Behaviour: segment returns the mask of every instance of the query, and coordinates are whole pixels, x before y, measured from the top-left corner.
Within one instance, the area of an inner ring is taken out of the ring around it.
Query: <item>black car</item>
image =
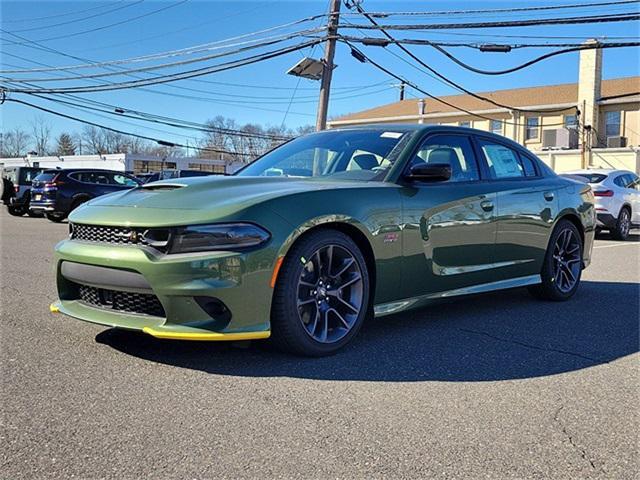
[[[31,209],[43,211],[48,219],[55,222],[59,222],[65,219],[69,213],[81,204],[95,197],[125,189],[129,189],[141,185],[141,181],[129,174],[119,171],[96,169],[55,169],[44,171],[33,180],[31,191]]]
[[[21,216],[26,213],[32,216],[39,216],[42,214],[30,210],[30,191],[32,184],[32,180],[45,170],[43,168],[33,167],[4,167],[2,174],[3,187],[2,200],[7,207],[10,214],[16,216]]]
[[[145,183],[149,183],[154,181],[177,178],[182,178],[199,176],[222,175],[219,173],[196,170],[162,170],[162,171],[142,173],[136,176]]]

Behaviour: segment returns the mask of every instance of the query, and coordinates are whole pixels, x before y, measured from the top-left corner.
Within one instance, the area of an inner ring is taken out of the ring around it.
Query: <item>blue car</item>
[[[93,198],[106,194],[139,186],[142,182],[132,175],[119,171],[96,169],[53,169],[46,170],[35,178],[32,183],[30,209],[37,211],[43,211],[48,219],[54,222],[61,222],[67,217],[69,213],[83,203]]]

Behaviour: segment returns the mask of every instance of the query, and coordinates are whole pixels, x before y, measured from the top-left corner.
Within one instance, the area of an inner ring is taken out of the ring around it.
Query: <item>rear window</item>
[[[21,168],[19,176],[19,185],[31,185],[33,179],[41,173],[43,169],[29,168]]]
[[[599,174],[595,173],[592,174],[588,173],[583,173],[585,174],[579,173],[581,174],[571,174],[572,177],[578,177],[582,178],[588,183],[599,183],[603,181],[607,176],[603,174]]]
[[[46,172],[38,175],[35,179],[36,180],[40,182],[49,182],[53,180],[59,172]]]

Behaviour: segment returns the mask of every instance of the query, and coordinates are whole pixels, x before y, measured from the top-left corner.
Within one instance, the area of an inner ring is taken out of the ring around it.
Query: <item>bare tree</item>
[[[51,137],[51,127],[47,120],[40,116],[36,116],[31,123],[31,128],[35,151],[42,156],[46,155],[50,152],[48,148]]]
[[[0,145],[0,157],[18,157],[26,155],[30,139],[30,136],[27,132],[15,126],[12,130],[2,134]]]
[[[84,141],[84,144],[89,154],[102,154],[107,153],[106,141],[102,130],[93,126],[86,125],[83,129],[82,133],[82,137]]]

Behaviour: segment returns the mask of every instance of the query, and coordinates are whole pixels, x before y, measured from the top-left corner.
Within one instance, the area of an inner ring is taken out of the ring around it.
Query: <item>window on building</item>
[[[621,111],[608,111],[605,115],[605,136],[610,137],[620,136],[621,132]]]
[[[490,123],[490,131],[495,134],[502,135],[503,133],[503,125],[502,121],[498,120],[491,120]]]
[[[530,117],[526,119],[526,125],[525,140],[534,140],[539,138],[539,117]]]
[[[575,114],[573,115],[565,115],[564,118],[564,126],[566,129],[570,129],[574,130],[578,128],[577,116]]]
[[[471,127],[471,122],[469,121],[461,121],[457,123],[460,127],[464,127],[469,128]]]

